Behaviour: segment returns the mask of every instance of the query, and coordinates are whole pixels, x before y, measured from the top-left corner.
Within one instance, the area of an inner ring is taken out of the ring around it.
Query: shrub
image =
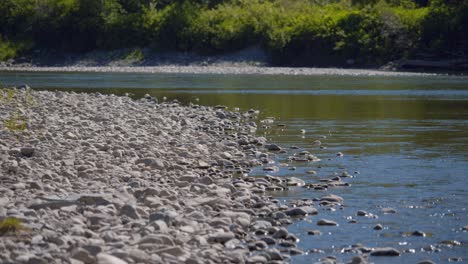
[[[450,51],[462,54],[468,52],[468,1],[462,0],[178,0],[2,0],[0,6],[0,35],[4,37],[0,44],[0,61],[14,57],[31,47],[80,52],[101,48],[105,49],[147,47],[186,51],[191,50],[215,52],[225,52],[244,48],[250,45],[262,45],[278,63],[313,65],[333,65],[353,58],[363,64],[378,64],[424,50],[430,53],[446,54]],[[32,43],[25,46],[21,43]]]
[[[17,53],[17,51],[15,47],[9,42],[3,41],[0,38],[0,61],[3,61],[16,57]]]
[[[215,9],[202,11],[190,28],[190,33],[192,37],[195,48],[201,50],[227,51],[244,47],[254,42],[256,38],[253,33],[253,29],[249,19],[249,11],[246,5],[235,6],[227,4],[224,4]]]

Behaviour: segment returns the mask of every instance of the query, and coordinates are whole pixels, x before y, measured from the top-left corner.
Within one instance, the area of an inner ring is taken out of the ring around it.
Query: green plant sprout
[[[10,114],[10,118],[6,119],[3,124],[5,128],[6,128],[11,131],[24,131],[27,127],[27,119],[26,117],[22,117],[19,112],[15,115]]]
[[[13,217],[9,217],[4,219],[4,220],[0,222],[0,237],[9,233],[13,233],[17,235],[21,232],[24,231],[26,232],[31,231],[28,228],[23,226],[21,220],[17,218]]]
[[[33,89],[29,88],[27,90],[26,88],[25,95],[25,104],[28,105],[34,105],[35,103],[34,98],[32,94],[32,90]]]
[[[6,102],[10,102],[14,100],[16,93],[17,92],[13,89],[9,88],[0,88],[0,100],[5,100]]]

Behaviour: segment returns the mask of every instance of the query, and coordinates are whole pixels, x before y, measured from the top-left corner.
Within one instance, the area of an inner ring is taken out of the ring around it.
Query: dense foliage
[[[421,53],[439,56],[453,55],[466,56],[468,52],[468,0],[179,0],[0,0],[0,61],[39,49],[50,49],[68,52],[80,52],[98,49],[113,49],[131,47],[149,47],[159,50],[165,49],[211,53],[231,51],[258,44],[268,51],[274,61],[281,64],[314,65],[341,64],[352,61],[361,64],[380,64],[390,60]]]

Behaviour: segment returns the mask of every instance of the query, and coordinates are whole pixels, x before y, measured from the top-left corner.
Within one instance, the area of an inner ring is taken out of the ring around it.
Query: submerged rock
[[[399,256],[401,255],[400,251],[394,248],[388,247],[385,247],[381,248],[377,248],[373,249],[370,253],[371,256]]]

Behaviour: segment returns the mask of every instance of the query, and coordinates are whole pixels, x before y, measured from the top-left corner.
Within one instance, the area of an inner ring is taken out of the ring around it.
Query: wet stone
[[[431,260],[423,260],[417,263],[418,264],[434,264],[436,263]]]
[[[424,237],[426,236],[426,233],[418,230],[414,231],[410,234],[413,236]]]
[[[400,251],[394,248],[388,247],[385,247],[381,248],[377,248],[373,249],[370,253],[371,256],[399,256],[401,255]]]
[[[338,262],[337,263],[337,258],[333,256],[327,256],[327,257],[320,259],[320,264],[337,264]]]
[[[343,198],[337,195],[331,194],[330,195],[326,195],[321,197],[320,200],[320,201],[324,201],[336,203],[341,203],[345,200]]]
[[[334,221],[325,219],[321,219],[317,221],[317,225],[322,226],[335,226],[339,225]]]
[[[296,248],[292,248],[289,250],[289,254],[292,255],[301,255],[305,254],[303,250]]]
[[[282,148],[275,144],[267,144],[264,146],[267,150],[272,151],[280,151],[281,149]]]
[[[296,217],[300,216],[313,215],[318,214],[317,208],[316,210],[315,208],[308,206],[304,206],[302,207],[296,207],[285,211],[285,214],[289,216]]]
[[[281,254],[278,249],[274,248],[270,248],[265,251],[269,256],[271,260],[282,261],[284,258]]]
[[[363,256],[356,256],[352,258],[350,262],[347,263],[349,264],[366,264],[368,263],[367,259]]]
[[[308,230],[307,233],[308,235],[312,235],[316,236],[321,235],[321,232],[318,230]]]
[[[289,233],[288,232],[285,228],[280,228],[278,231],[273,234],[273,238],[285,238],[287,237]]]
[[[302,180],[298,178],[294,177],[291,177],[287,178],[287,185],[290,186],[303,186],[305,185],[305,181]]]
[[[395,209],[391,208],[382,208],[381,211],[382,213],[387,214],[395,214],[397,211]]]
[[[318,249],[311,249],[307,252],[314,254],[323,254],[325,253],[324,250]]]
[[[296,247],[296,244],[294,242],[288,241],[283,241],[281,242],[277,245],[284,247]]]
[[[368,214],[369,213],[363,210],[358,210],[360,211],[357,211],[356,215],[359,216],[367,216]]]

